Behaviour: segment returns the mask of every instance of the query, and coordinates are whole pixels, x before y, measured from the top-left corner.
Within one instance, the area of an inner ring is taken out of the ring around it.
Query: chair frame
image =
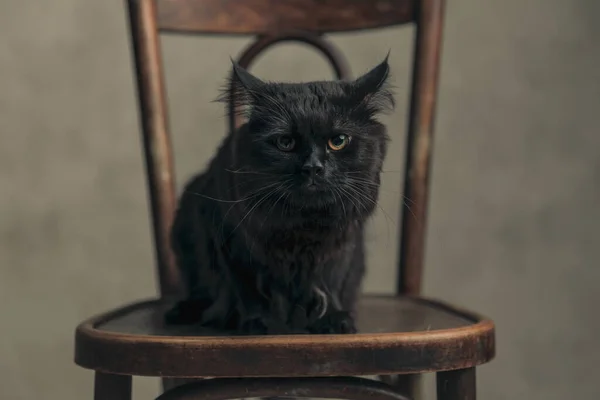
[[[376,8],[369,1],[325,0],[245,0],[238,2],[219,0],[126,0],[129,13],[130,35],[135,68],[143,147],[159,286],[161,298],[172,298],[182,291],[182,280],[170,247],[169,232],[176,208],[175,177],[159,34],[164,33],[192,34],[254,35],[258,39],[243,52],[238,61],[243,67],[249,67],[256,55],[279,41],[302,41],[316,48],[331,62],[339,79],[349,78],[348,69],[340,53],[322,37],[323,33],[358,30],[412,23],[416,30],[413,53],[412,82],[408,126],[406,138],[405,173],[403,181],[404,194],[411,204],[402,203],[398,270],[397,295],[416,296],[420,295],[425,249],[425,233],[427,217],[428,194],[441,49],[445,0],[378,0]],[[368,395],[376,398],[405,400],[399,392],[414,398],[417,392],[418,375],[400,375],[383,379],[399,390],[394,392],[379,382],[345,378],[261,378],[240,380],[221,378],[188,384],[168,391],[158,398],[164,400],[194,399],[201,391],[203,399],[218,400],[249,394],[253,396],[300,395],[315,397],[345,397],[353,400]],[[475,366],[455,370],[437,372],[438,399],[446,400],[475,400]],[[131,400],[131,377],[96,370],[95,400]],[[229,129],[233,129],[241,123],[236,120],[230,103]]]

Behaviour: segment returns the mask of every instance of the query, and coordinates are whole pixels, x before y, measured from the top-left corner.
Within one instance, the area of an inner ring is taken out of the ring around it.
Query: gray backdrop
[[[600,350],[597,343],[600,239],[600,135],[598,128],[600,95],[599,0],[449,0],[435,150],[425,292],[476,309],[494,318],[498,327],[498,358],[480,370],[479,391],[482,399],[595,399],[600,395],[596,369],[600,362]],[[126,20],[122,1],[44,0],[3,0],[0,7],[0,399],[91,399],[92,373],[73,366],[73,329],[78,321],[100,311],[156,293]],[[223,108],[212,102],[228,68],[229,56],[236,54],[250,39],[168,37],[163,40],[179,183],[204,166],[224,132]],[[390,216],[378,215],[369,233],[370,270],[365,289],[371,292],[388,292],[393,289],[399,182],[412,31],[408,28],[392,28],[363,34],[335,35],[332,40],[346,52],[355,73],[365,72],[392,49],[391,61],[398,91],[398,111],[388,119],[394,142],[387,164],[381,204]],[[315,52],[291,44],[274,49],[259,61],[255,74],[271,79],[326,79],[332,73]],[[149,398],[157,392],[157,380],[142,379],[135,382],[136,399]]]

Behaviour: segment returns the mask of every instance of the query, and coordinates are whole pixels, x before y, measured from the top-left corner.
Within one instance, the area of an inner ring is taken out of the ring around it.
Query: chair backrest
[[[416,29],[405,165],[404,196],[408,199],[400,205],[402,219],[398,263],[398,293],[412,295],[420,292],[424,255],[425,231],[437,85],[439,70],[445,0],[128,0],[131,37],[136,71],[138,95],[158,272],[161,295],[168,296],[177,294],[181,287],[181,278],[170,247],[169,232],[176,207],[173,162],[164,87],[163,66],[158,35],[162,32],[189,34],[236,34],[257,35],[257,41],[244,51],[238,62],[247,68],[257,54],[273,44],[283,40],[302,41],[320,50],[331,62],[338,78],[348,78],[347,69],[341,55],[323,38],[322,33],[358,30],[409,23],[414,24]],[[240,124],[230,112],[230,129]]]

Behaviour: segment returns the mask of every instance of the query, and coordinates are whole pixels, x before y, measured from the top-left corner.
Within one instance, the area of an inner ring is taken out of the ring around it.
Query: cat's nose
[[[310,160],[303,165],[302,169],[302,173],[303,175],[312,177],[314,176],[321,175],[323,171],[323,164],[318,160],[312,159],[314,160]]]

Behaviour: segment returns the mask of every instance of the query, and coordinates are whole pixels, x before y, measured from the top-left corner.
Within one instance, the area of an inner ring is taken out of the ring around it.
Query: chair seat
[[[179,377],[255,377],[379,375],[449,370],[475,366],[491,360],[495,354],[494,325],[490,320],[469,312],[460,310],[440,302],[421,298],[381,296],[364,296],[359,302],[357,313],[358,334],[341,335],[226,336],[217,332],[201,331],[196,327],[167,326],[163,323],[162,316],[172,303],[159,300],[146,301],[127,306],[83,322],[76,330],[75,362],[82,367],[108,373],[144,376]]]

